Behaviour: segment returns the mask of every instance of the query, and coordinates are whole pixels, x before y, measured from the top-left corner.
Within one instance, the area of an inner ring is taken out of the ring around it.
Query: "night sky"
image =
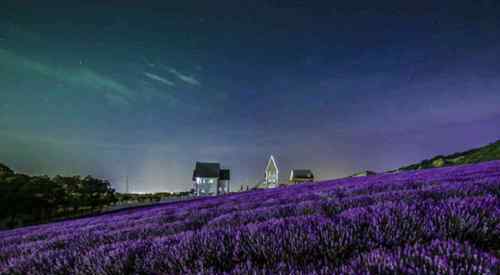
[[[361,170],[388,170],[434,156],[461,151],[497,140],[500,136],[500,1],[297,1],[293,0],[243,1],[232,0],[212,1],[186,0],[176,1],[36,1],[2,0],[0,11],[0,160],[17,171],[32,174],[93,175],[109,179],[118,191],[124,191],[125,176],[129,176],[132,191],[178,191],[190,189],[194,161],[216,161],[232,170],[233,189],[262,180],[269,154],[275,155],[283,181],[291,168],[311,168],[319,179],[339,178]]]

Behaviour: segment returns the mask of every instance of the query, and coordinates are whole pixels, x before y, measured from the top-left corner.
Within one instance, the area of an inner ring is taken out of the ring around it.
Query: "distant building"
[[[196,162],[195,168],[193,172],[193,178],[192,176],[194,195],[197,196],[208,196],[219,195],[224,194],[230,192],[230,169],[221,169],[220,164],[218,163]]]
[[[269,188],[277,187],[279,182],[279,170],[276,162],[273,155],[271,155],[269,160],[265,169],[265,176],[264,185]]]
[[[264,180],[256,184],[255,188],[271,188],[278,187],[279,185],[279,170],[276,162],[274,156],[271,155],[266,166],[265,171]]]
[[[305,182],[313,182],[314,180],[314,176],[311,170],[305,169],[292,169],[290,173],[289,183],[295,184]]]
[[[376,172],[370,171],[363,171],[352,175],[351,177],[357,177],[372,176],[377,174]]]

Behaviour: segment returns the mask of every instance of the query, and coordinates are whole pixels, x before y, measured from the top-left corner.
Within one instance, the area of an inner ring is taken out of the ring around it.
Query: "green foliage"
[[[185,192],[179,192],[175,193],[169,192],[149,193],[143,194],[135,194],[115,193],[115,197],[117,202],[121,204],[140,203],[144,203],[149,202],[153,203],[155,202],[159,202],[166,199],[183,197],[190,196],[191,192],[187,191]]]
[[[14,227],[20,225],[37,223],[50,221],[52,219],[77,215],[82,213],[81,208],[91,212],[102,209],[103,207],[116,202],[115,193],[109,182],[89,176],[82,178],[80,176],[68,177],[57,176],[53,178],[46,176],[31,176],[14,173],[11,169],[4,165],[0,165],[0,221],[7,227]]]
[[[0,178],[5,177],[9,175],[15,174],[14,173],[10,168],[5,165],[1,163],[0,164]]]
[[[486,146],[446,156],[439,155],[431,159],[425,160],[419,163],[403,167],[399,169],[404,171],[434,168],[457,165],[468,164],[472,164],[487,161],[496,160],[500,160],[500,139],[494,143],[492,143]]]

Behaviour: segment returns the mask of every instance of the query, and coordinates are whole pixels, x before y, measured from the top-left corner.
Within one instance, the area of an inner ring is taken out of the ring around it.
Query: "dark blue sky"
[[[190,177],[195,161],[218,161],[233,170],[233,185],[253,184],[263,177],[263,170],[270,154],[275,154],[284,181],[290,168],[310,168],[322,179],[341,177],[362,169],[387,170],[439,154],[465,150],[500,138],[500,6],[496,1],[233,1],[19,1],[3,0],[0,12],[0,160],[18,171],[35,174],[92,174],[110,179],[118,190],[123,190],[125,175],[129,175],[133,191],[185,190],[191,186]]]

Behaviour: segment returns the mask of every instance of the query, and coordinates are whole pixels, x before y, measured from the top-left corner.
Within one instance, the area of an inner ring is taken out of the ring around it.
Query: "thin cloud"
[[[157,81],[169,86],[174,87],[175,85],[175,83],[165,78],[155,74],[147,72],[144,72],[144,75],[149,78],[153,80]]]
[[[31,131],[13,130],[6,131],[0,129],[0,137],[5,137],[23,141],[47,143],[54,144],[60,146],[73,146],[71,147],[79,146],[100,148],[110,150],[138,150],[142,152],[149,150],[156,151],[171,152],[175,152],[179,151],[179,147],[175,144],[171,143],[149,143],[145,142],[128,144],[124,143],[108,142],[103,142],[98,139],[80,138],[82,137],[77,138],[65,137],[54,135],[40,135],[40,133]]]
[[[71,68],[62,68],[38,62],[29,58],[24,57],[7,50],[0,48],[0,60],[8,67],[20,69],[29,72],[41,75],[75,86],[91,88],[91,90],[100,92],[104,95],[111,92],[115,93],[124,98],[129,98],[134,96],[134,93],[126,86],[108,77],[98,73],[88,68],[82,67],[77,69]]]
[[[190,75],[184,74],[176,70],[175,68],[167,67],[169,73],[173,74],[176,77],[180,80],[188,84],[195,86],[199,86],[202,84],[197,79]]]
[[[147,66],[155,68],[153,67],[156,67],[156,64],[155,64],[148,59],[149,58],[143,57],[143,59]]]
[[[133,96],[134,93],[126,86],[110,78],[100,74],[92,70],[87,68],[83,68],[74,72],[68,72],[63,75],[62,80],[67,81],[73,84],[80,85],[84,85],[95,89],[101,91],[109,91],[114,92],[123,96]]]

